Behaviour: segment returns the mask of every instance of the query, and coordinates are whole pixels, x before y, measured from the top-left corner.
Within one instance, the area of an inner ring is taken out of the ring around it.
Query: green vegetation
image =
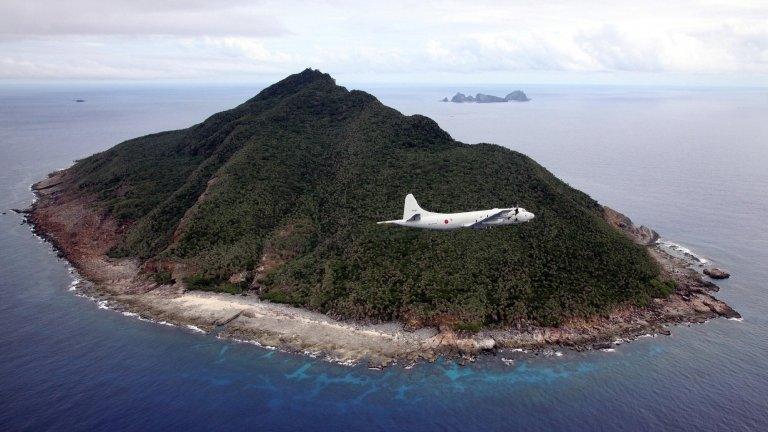
[[[184,282],[188,288],[192,290],[213,291],[217,283],[216,278],[210,278],[195,274],[186,278],[184,278]]]
[[[241,294],[244,290],[244,284],[236,284],[221,280],[215,277],[207,277],[195,274],[184,279],[184,281],[188,289],[193,290],[205,291],[222,292],[232,294]]]
[[[665,296],[675,288],[658,280],[659,269],[646,252],[602,220],[601,207],[585,194],[568,186],[524,154],[490,144],[468,145],[455,141],[426,116],[403,116],[366,93],[339,88],[328,75],[308,69],[271,86],[237,108],[222,112],[191,128],[134,139],[78,162],[73,168],[83,193],[97,194],[102,204],[128,227],[124,240],[110,254],[182,261],[197,271],[184,281],[190,289],[240,292],[244,286],[222,282],[244,269],[256,273],[261,297],[354,319],[383,320],[417,317],[426,323],[452,322],[469,331],[487,325],[527,320],[554,326],[567,317],[604,313],[621,302],[647,303],[651,297]],[[485,230],[428,231],[376,225],[376,221],[400,217],[404,196],[411,191],[426,209],[448,212],[520,204],[537,215],[530,224]],[[255,271],[264,263],[267,271]]]
[[[454,325],[453,328],[458,331],[464,331],[474,333],[480,331],[482,328],[482,323],[478,322],[469,322],[467,323],[459,323]]]
[[[662,280],[655,278],[651,280],[652,287],[656,290],[655,295],[657,297],[667,297],[672,294],[675,290],[677,286],[675,281],[671,280]]]
[[[154,274],[154,280],[157,284],[162,285],[172,284],[175,282],[170,272],[164,271],[160,271]]]

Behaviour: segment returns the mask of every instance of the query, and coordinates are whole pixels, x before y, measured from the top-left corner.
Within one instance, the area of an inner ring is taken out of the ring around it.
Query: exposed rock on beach
[[[703,270],[703,273],[713,279],[725,279],[730,277],[730,273],[718,268],[707,268]]]

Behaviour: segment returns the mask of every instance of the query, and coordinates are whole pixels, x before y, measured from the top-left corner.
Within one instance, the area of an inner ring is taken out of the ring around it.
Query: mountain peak
[[[293,76],[301,77],[312,80],[317,79],[326,79],[334,81],[332,77],[329,74],[321,72],[319,69],[313,69],[308,67],[301,72],[290,76],[285,79],[287,79]]]
[[[331,76],[316,69],[307,68],[298,73],[290,75],[282,80],[268,87],[261,92],[258,96],[267,97],[280,96],[298,91],[305,87],[319,83],[334,86],[336,85],[335,81]]]

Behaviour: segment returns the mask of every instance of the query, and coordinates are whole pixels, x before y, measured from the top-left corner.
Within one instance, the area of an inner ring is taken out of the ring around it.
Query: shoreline
[[[677,290],[666,299],[653,299],[647,307],[619,306],[606,316],[569,320],[559,327],[545,327],[522,324],[512,328],[489,328],[474,334],[455,332],[448,328],[426,327],[411,331],[401,323],[365,324],[337,320],[325,315],[296,307],[259,300],[256,296],[192,291],[185,291],[183,284],[159,285],[142,273],[137,259],[111,259],[105,255],[126,229],[92,206],[95,200],[76,195],[67,189],[67,169],[49,174],[48,178],[31,186],[37,198],[25,213],[25,218],[35,234],[52,245],[59,256],[67,260],[83,282],[81,289],[84,295],[106,302],[124,314],[134,314],[139,318],[194,329],[223,338],[310,356],[348,365],[363,364],[376,368],[397,364],[411,365],[423,361],[434,361],[439,357],[455,358],[461,363],[472,361],[478,354],[512,350],[543,351],[561,347],[578,351],[590,349],[609,350],[617,340],[627,341],[646,335],[671,334],[666,326],[687,323],[701,323],[716,317],[741,318],[738,313],[710,294],[720,289],[693,269],[688,261],[665,252],[658,242],[658,234],[648,228],[635,226],[626,216],[605,207],[605,219],[638,243],[643,244],[662,267],[664,274],[677,282]]]

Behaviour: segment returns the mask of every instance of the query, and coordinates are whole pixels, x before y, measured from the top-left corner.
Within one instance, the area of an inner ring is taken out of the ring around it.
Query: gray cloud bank
[[[338,73],[367,77],[502,74],[520,72],[726,74],[732,82],[768,74],[768,5],[760,2],[703,0],[628,2],[497,2],[493,1],[387,2],[319,1],[315,2],[226,0],[214,2],[198,0],[182,1],[116,0],[28,1],[6,0],[0,7],[0,79],[220,79],[288,73],[310,65]]]
[[[175,35],[184,36],[205,35],[228,36],[234,35],[259,37],[284,35],[288,32],[268,10],[258,7],[258,3],[241,1],[177,1],[121,0],[101,1],[95,0],[41,1],[7,0],[2,3],[0,18],[0,34],[18,38],[72,35],[126,35],[130,36],[153,35]]]

